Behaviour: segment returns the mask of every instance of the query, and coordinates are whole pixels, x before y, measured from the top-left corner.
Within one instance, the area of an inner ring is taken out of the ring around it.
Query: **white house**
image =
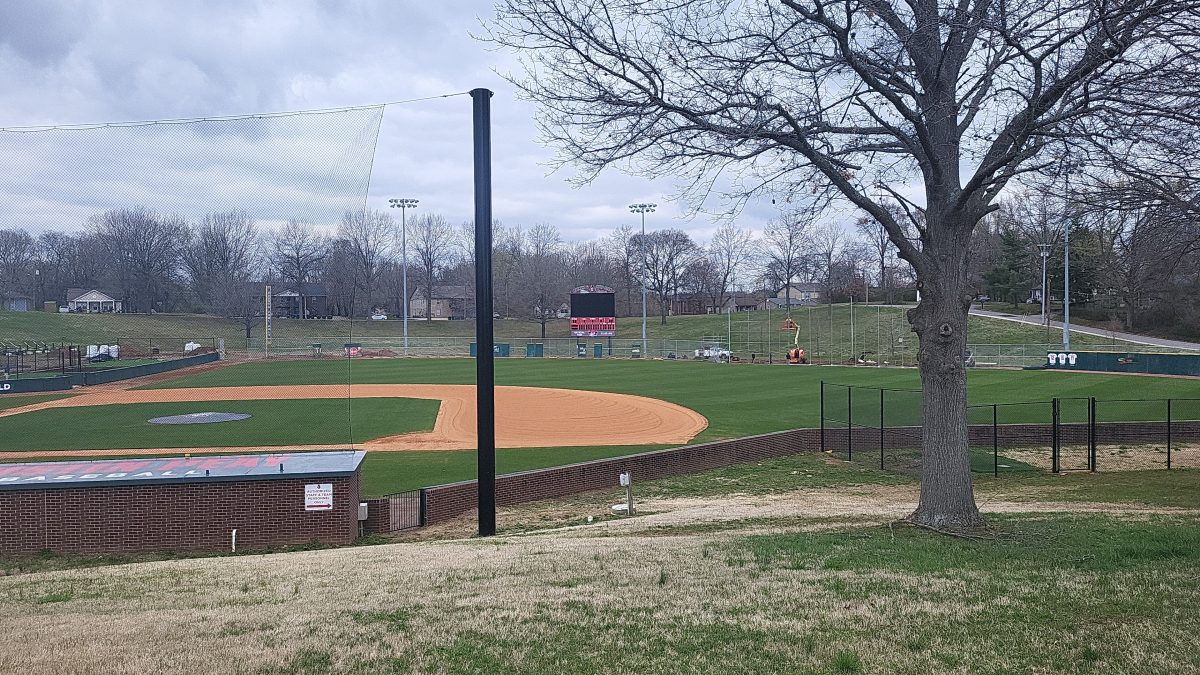
[[[75,289],[68,289],[66,298],[68,311],[74,313],[110,313],[123,311],[123,302],[97,289]]]

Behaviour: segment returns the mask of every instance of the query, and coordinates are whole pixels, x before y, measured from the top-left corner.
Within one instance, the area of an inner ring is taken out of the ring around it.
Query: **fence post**
[[[1172,465],[1172,399],[1167,399],[1167,442],[1166,446],[1167,450],[1167,469],[1171,471]]]
[[[884,470],[885,442],[885,417],[884,413],[885,407],[885,390],[880,387],[880,434],[879,438],[880,442],[880,469]]]
[[[996,403],[992,405],[993,411],[992,437],[993,443],[993,469],[994,477],[998,477],[998,407]]]
[[[1052,406],[1052,473],[1059,474],[1059,399],[1055,397],[1051,400]]]
[[[1096,401],[1095,397],[1089,397],[1088,422],[1089,469],[1092,472],[1097,472],[1097,467],[1096,410]]]
[[[852,449],[853,419],[852,396],[853,387],[847,385],[847,400],[848,404],[847,417],[847,455],[848,461],[852,461]]]
[[[825,438],[825,384],[822,379],[820,382],[820,449],[823,453],[826,449]]]
[[[419,492],[419,522],[421,526],[425,526],[427,522],[427,492],[425,488],[421,488]]]

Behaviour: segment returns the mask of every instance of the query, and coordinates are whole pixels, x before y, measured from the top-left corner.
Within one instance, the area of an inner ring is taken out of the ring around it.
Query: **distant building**
[[[733,294],[727,294],[723,300],[721,307],[721,313],[753,311],[757,309],[760,303],[759,299],[756,295],[748,293],[735,293]]]
[[[324,318],[329,316],[327,291],[324,285],[319,283],[304,283],[306,284],[272,287],[272,316],[299,319]]]
[[[466,285],[435,285],[432,290],[432,294],[429,310],[429,317],[435,319],[468,319],[471,299],[469,289]],[[426,318],[426,297],[423,289],[419,289],[413,294],[409,304],[410,316],[414,318]]]
[[[799,298],[808,302],[805,304],[822,304],[827,302],[825,290],[823,285],[816,283],[794,283],[789,285],[791,289],[790,298]],[[781,289],[776,293],[775,298],[784,299],[788,294],[787,287]]]
[[[66,299],[66,307],[70,313],[118,313],[123,312],[123,302],[117,299],[111,294],[99,289],[72,288],[67,290]]]
[[[29,296],[18,294],[5,294],[2,299],[2,309],[9,311],[30,311],[32,308],[33,299]]]

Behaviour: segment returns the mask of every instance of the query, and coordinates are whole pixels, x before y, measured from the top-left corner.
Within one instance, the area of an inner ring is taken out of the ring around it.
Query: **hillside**
[[[207,343],[222,338],[229,350],[262,349],[262,325],[256,327],[249,342],[239,321],[203,315],[80,314],[14,313],[0,313],[0,342],[37,341],[76,344],[116,343],[145,345],[151,341],[166,351],[179,351],[187,340]],[[902,308],[858,305],[852,310],[848,304],[800,308],[792,313],[800,330],[799,341],[819,362],[842,361],[869,351],[867,358],[897,364],[910,363],[915,356],[915,342]],[[724,315],[674,316],[664,326],[656,316],[647,323],[652,353],[690,353],[700,340],[731,343],[733,352],[743,357],[772,353],[778,356],[795,337],[795,331],[782,331],[780,312],[747,312],[728,317]],[[272,326],[273,344],[303,350],[316,341],[333,347],[350,340],[393,347],[402,336],[402,321],[273,319]],[[970,318],[968,342],[977,345],[1040,345],[1029,350],[1036,356],[1043,344],[1055,344],[1059,337],[1055,330],[980,317]],[[474,333],[474,323],[467,321],[409,321],[411,338],[462,338],[458,340],[426,341],[426,345],[443,342],[461,352]],[[516,342],[539,341],[540,327],[533,322],[502,318],[494,323],[498,340]],[[628,346],[641,338],[640,317],[621,317],[614,351],[628,353]],[[546,335],[559,347],[553,353],[570,353],[575,341],[565,319],[549,322]],[[1120,344],[1100,337],[1078,334],[1074,339],[1081,345]]]

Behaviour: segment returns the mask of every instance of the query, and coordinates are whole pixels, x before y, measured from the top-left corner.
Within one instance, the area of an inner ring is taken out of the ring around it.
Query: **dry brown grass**
[[[653,515],[541,533],[525,533],[488,540],[432,541],[277,555],[160,562],[22,575],[0,579],[0,672],[374,672],[391,668],[401,672],[494,671],[498,660],[522,672],[706,672],[744,665],[749,672],[828,668],[837,649],[850,648],[877,672],[965,670],[973,663],[1004,671],[1008,657],[988,641],[949,641],[938,634],[945,622],[970,625],[998,612],[1034,612],[1045,596],[1010,579],[1011,588],[997,593],[993,574],[978,571],[931,575],[758,566],[733,544],[750,533],[843,531],[851,542],[857,528],[902,516],[916,503],[913,487],[880,486],[768,496],[665,500],[644,505]],[[1120,662],[1146,673],[1169,668],[1177,658],[1147,644],[1196,644],[1185,624],[1105,626],[1103,635],[1129,649]],[[1098,588],[1087,573],[1059,570],[1038,582],[1077,599],[1181,583],[1174,573],[1153,578],[1129,572]],[[502,512],[502,524],[543,522],[542,517],[582,516],[612,500],[596,494],[553,507],[543,505]],[[1032,624],[1009,638],[1023,642],[1021,651],[1069,648],[1088,633],[1081,629],[1049,634]],[[999,501],[985,505],[988,511],[1072,510],[1145,511],[1112,505],[1023,504]],[[464,534],[446,526],[441,534]]]
[[[1167,456],[1165,444],[1150,444],[1146,445],[1098,446],[1096,464],[1099,471],[1133,471],[1167,469]],[[1049,447],[1006,450],[1004,456],[1048,471],[1052,469],[1052,452]],[[1200,468],[1200,446],[1193,441],[1172,444],[1172,468]],[[1060,452],[1060,467],[1064,470],[1087,470],[1087,449],[1083,446],[1073,446]]]

